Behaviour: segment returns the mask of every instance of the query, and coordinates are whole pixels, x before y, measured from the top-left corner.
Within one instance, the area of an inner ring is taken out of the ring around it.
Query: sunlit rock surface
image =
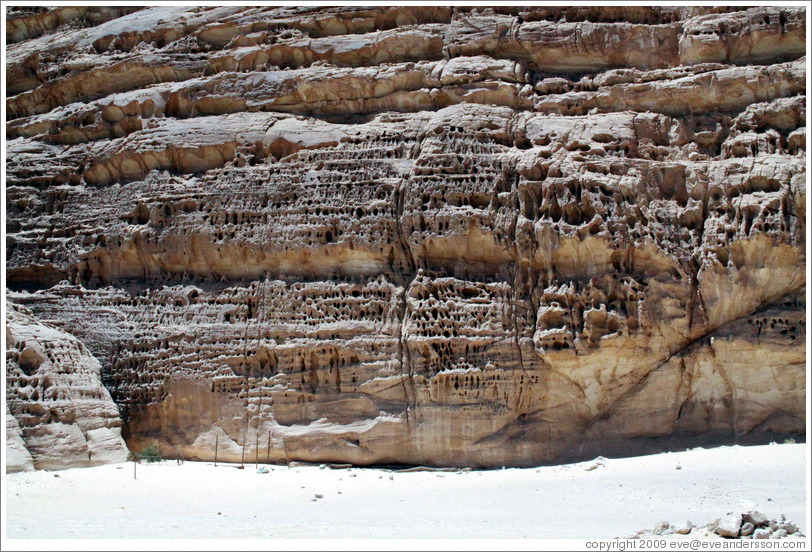
[[[478,466],[528,465],[600,454],[628,454],[715,442],[759,442],[805,432],[806,9],[796,7],[495,7],[263,8],[189,7],[10,9],[7,27],[7,280],[11,331],[17,318],[59,331],[59,346],[76,348],[64,370],[102,370],[97,421],[137,451],[155,442],[166,455],[211,460],[323,461]],[[82,463],[95,442],[77,418],[75,439],[37,441],[18,412],[41,403],[11,341],[7,353],[8,404],[21,424],[7,423],[7,435],[21,434],[36,467]],[[111,435],[101,448],[120,454]],[[21,449],[13,462],[30,466]]]
[[[119,411],[101,380],[101,365],[84,344],[71,335],[38,321],[23,307],[7,304],[6,335],[6,433],[7,437],[6,464],[8,472],[30,469],[57,469],[123,461],[127,459],[127,448],[122,438]]]

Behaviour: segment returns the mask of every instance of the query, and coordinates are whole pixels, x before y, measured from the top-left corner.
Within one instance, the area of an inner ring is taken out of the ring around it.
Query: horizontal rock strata
[[[759,441],[805,432],[806,12],[804,8],[567,7],[185,8],[81,8],[9,13],[7,56],[7,295],[91,361],[97,358],[131,450],[157,443],[165,454],[209,460],[319,461],[474,466],[528,465],[600,454],[629,454],[691,444]],[[40,404],[32,397],[14,360],[6,372],[13,404]],[[26,439],[27,425],[12,408],[36,466],[39,450]]]

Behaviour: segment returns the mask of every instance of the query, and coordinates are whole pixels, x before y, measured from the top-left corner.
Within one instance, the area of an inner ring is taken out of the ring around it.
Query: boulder
[[[780,539],[785,538],[788,534],[786,530],[781,528],[778,529],[774,531],[773,531],[771,535],[770,534],[770,539]]]
[[[754,527],[763,527],[767,525],[769,520],[765,515],[760,512],[752,510],[742,515],[742,520],[746,523],[748,522],[754,525]]]
[[[693,524],[688,520],[684,520],[673,525],[674,532],[678,534],[690,534],[693,528]]]
[[[728,538],[738,538],[739,536],[742,525],[742,518],[741,514],[735,513],[730,513],[720,518],[714,531],[720,536]]]
[[[754,531],[753,538],[756,539],[760,540],[765,539],[769,539],[772,532],[768,529],[763,528],[759,528]]]

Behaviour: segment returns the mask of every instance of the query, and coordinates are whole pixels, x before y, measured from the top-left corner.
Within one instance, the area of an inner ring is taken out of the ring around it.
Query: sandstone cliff
[[[122,438],[119,411],[101,381],[101,365],[75,337],[37,321],[26,309],[8,303],[6,325],[6,384],[6,432],[7,436],[6,463],[9,472],[36,468],[54,469],[124,461],[127,457],[127,448]]]
[[[7,294],[84,355],[101,363],[103,380],[121,414],[125,439],[136,451],[155,441],[168,453],[203,459],[249,459],[490,466],[525,465],[600,454],[627,454],[689,444],[760,441],[805,431],[806,10],[801,8],[573,7],[188,8],[88,8],[9,12],[7,56]],[[19,354],[7,350],[8,396],[28,410],[41,403],[18,374]],[[103,427],[116,428],[106,406]]]

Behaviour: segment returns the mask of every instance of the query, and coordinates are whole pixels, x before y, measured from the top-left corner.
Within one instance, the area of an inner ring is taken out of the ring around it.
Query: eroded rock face
[[[33,19],[8,47],[7,266],[9,297],[45,322],[75,336],[102,364],[104,382],[121,411],[126,442],[137,451],[155,441],[169,454],[212,460],[256,459],[492,466],[533,464],[600,454],[627,454],[686,444],[758,440],[805,432],[805,9],[798,8],[535,7],[531,8],[204,8],[180,7],[97,14],[97,25],[73,29],[50,12],[19,16]]]
[[[127,448],[122,438],[119,411],[101,381],[101,364],[78,339],[56,328],[41,323],[25,308],[8,302],[6,325],[6,418],[7,445],[6,450],[6,467],[9,472],[33,468],[42,469],[58,469],[124,461],[127,457]]]

